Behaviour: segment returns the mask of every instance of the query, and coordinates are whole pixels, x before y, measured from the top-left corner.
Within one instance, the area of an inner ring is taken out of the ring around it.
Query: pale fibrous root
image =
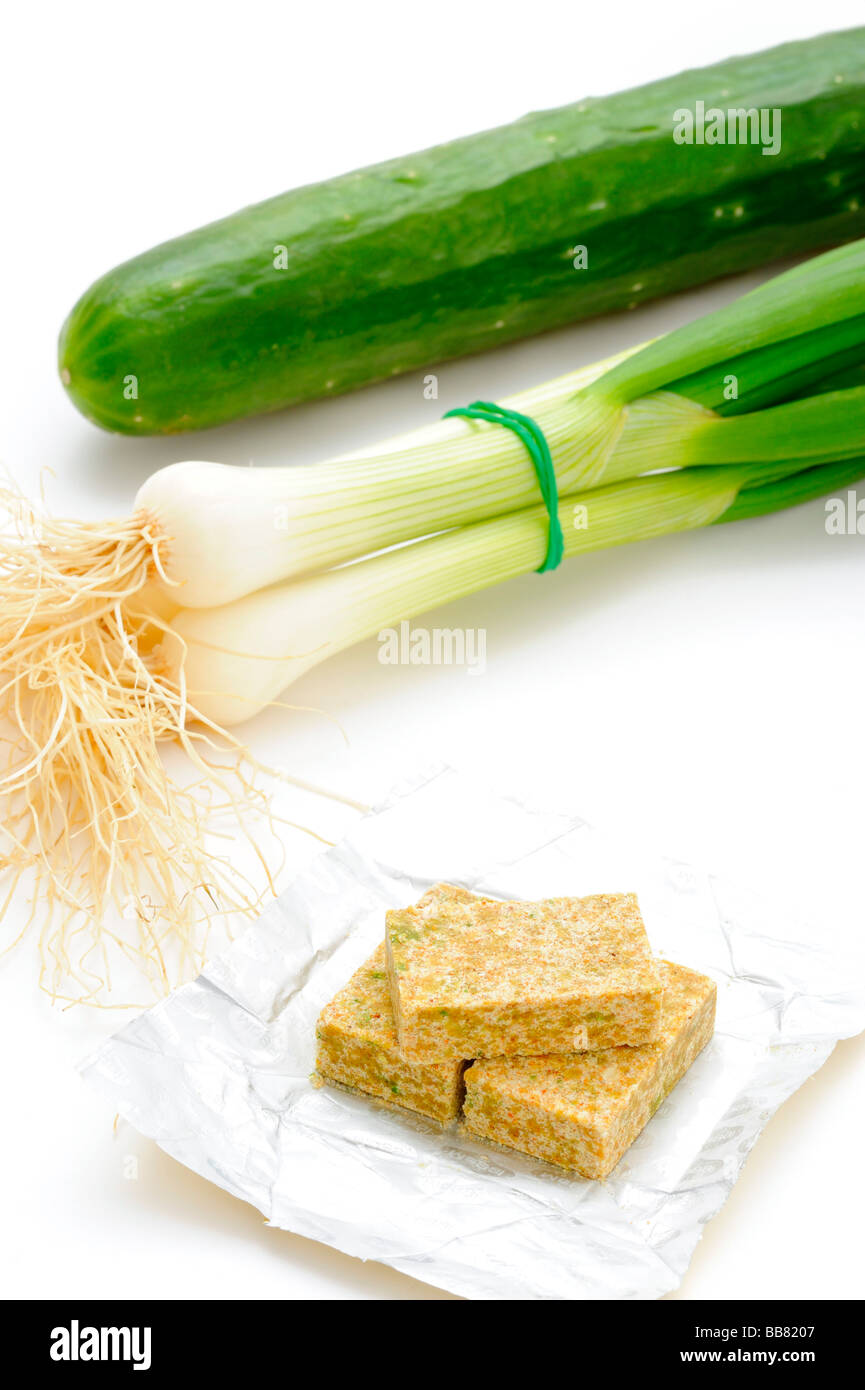
[[[0,489],[6,523],[0,532],[0,702],[2,842],[0,920],[20,889],[30,895],[25,925],[1,943],[6,951],[28,931],[39,933],[40,984],[54,999],[110,1007],[146,1002],[202,968],[213,922],[255,912],[273,888],[273,872],[260,841],[277,844],[268,795],[256,782],[260,767],[235,738],[202,716],[186,699],[182,670],[165,670],[159,640],[164,623],[147,602],[148,587],[163,573],[159,534],[143,514],[124,521],[66,521],[46,516],[9,485]],[[240,827],[252,848],[255,873],[244,873],[209,842]],[[167,772],[159,746],[170,740],[180,745],[192,764],[194,782],[180,785]],[[114,979],[133,965],[143,998],[117,1000]],[[260,864],[264,887],[254,888]]]

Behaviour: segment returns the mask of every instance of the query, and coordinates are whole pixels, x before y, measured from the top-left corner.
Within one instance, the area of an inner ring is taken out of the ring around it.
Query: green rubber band
[[[550,519],[546,557],[537,572],[542,573],[557,568],[564,555],[564,542],[558,508],[558,489],[554,466],[549,446],[540,425],[530,417],[492,402],[476,401],[465,407],[458,407],[446,412],[443,418],[462,417],[502,425],[512,430],[521,440],[527,449],[536,473],[542,497]]]

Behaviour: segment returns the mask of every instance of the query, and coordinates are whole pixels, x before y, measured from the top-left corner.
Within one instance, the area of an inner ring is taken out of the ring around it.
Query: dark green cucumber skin
[[[641,302],[772,260],[865,235],[865,27],[733,59],[623,93],[531,115],[509,125],[284,194],[156,247],[107,273],[78,300],[61,332],[59,356],[61,376],[73,401],[89,419],[110,430],[139,435],[194,430],[356,388],[370,382]],[[674,112],[700,100],[709,108],[780,108],[782,144],[777,156],[763,156],[760,145],[686,145],[673,142]],[[572,247],[588,248],[588,270],[574,270]],[[288,247],[288,269],[273,266],[276,246]],[[125,399],[123,384],[136,377],[138,398]]]

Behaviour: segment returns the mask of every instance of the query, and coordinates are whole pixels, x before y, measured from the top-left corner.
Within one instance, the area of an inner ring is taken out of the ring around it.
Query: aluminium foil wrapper
[[[790,913],[760,903],[705,873],[602,833],[567,811],[543,809],[493,790],[470,776],[440,766],[395,789],[335,847],[314,860],[244,934],[197,978],[118,1031],[81,1069],[129,1122],[185,1166],[259,1208],[269,1223],[474,1299],[652,1299],[678,1287],[705,1224],[722,1206],[770,1115],[827,1059],[836,1041],[865,1028],[865,984],[858,969],[821,948],[817,930],[791,926]],[[312,1085],[317,1014],[382,939],[386,909],[408,905],[437,881],[449,881],[488,896],[526,899],[636,890],[655,953],[710,975],[719,985],[716,1035],[605,1182],[592,1182],[411,1115],[335,1089]]]

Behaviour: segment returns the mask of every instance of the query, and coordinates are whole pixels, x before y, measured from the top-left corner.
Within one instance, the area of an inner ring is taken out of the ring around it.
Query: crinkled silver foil
[[[84,1065],[83,1074],[107,1093],[125,1118],[186,1166],[261,1209],[270,1223],[474,1299],[654,1299],[678,1287],[705,1223],[723,1204],[761,1130],[778,1106],[827,1060],[835,1041],[865,1028],[865,993],[855,971],[791,932],[790,921],[685,864],[651,858],[567,813],[544,811],[502,795],[447,767],[398,788],[337,846],[313,862],[242,937],[195,980],[123,1028]],[[606,1182],[591,1182],[347,1093],[310,1085],[317,1013],[382,938],[384,909],[408,904],[439,879],[506,899],[636,890],[656,952],[709,974],[719,985],[717,1034]]]

